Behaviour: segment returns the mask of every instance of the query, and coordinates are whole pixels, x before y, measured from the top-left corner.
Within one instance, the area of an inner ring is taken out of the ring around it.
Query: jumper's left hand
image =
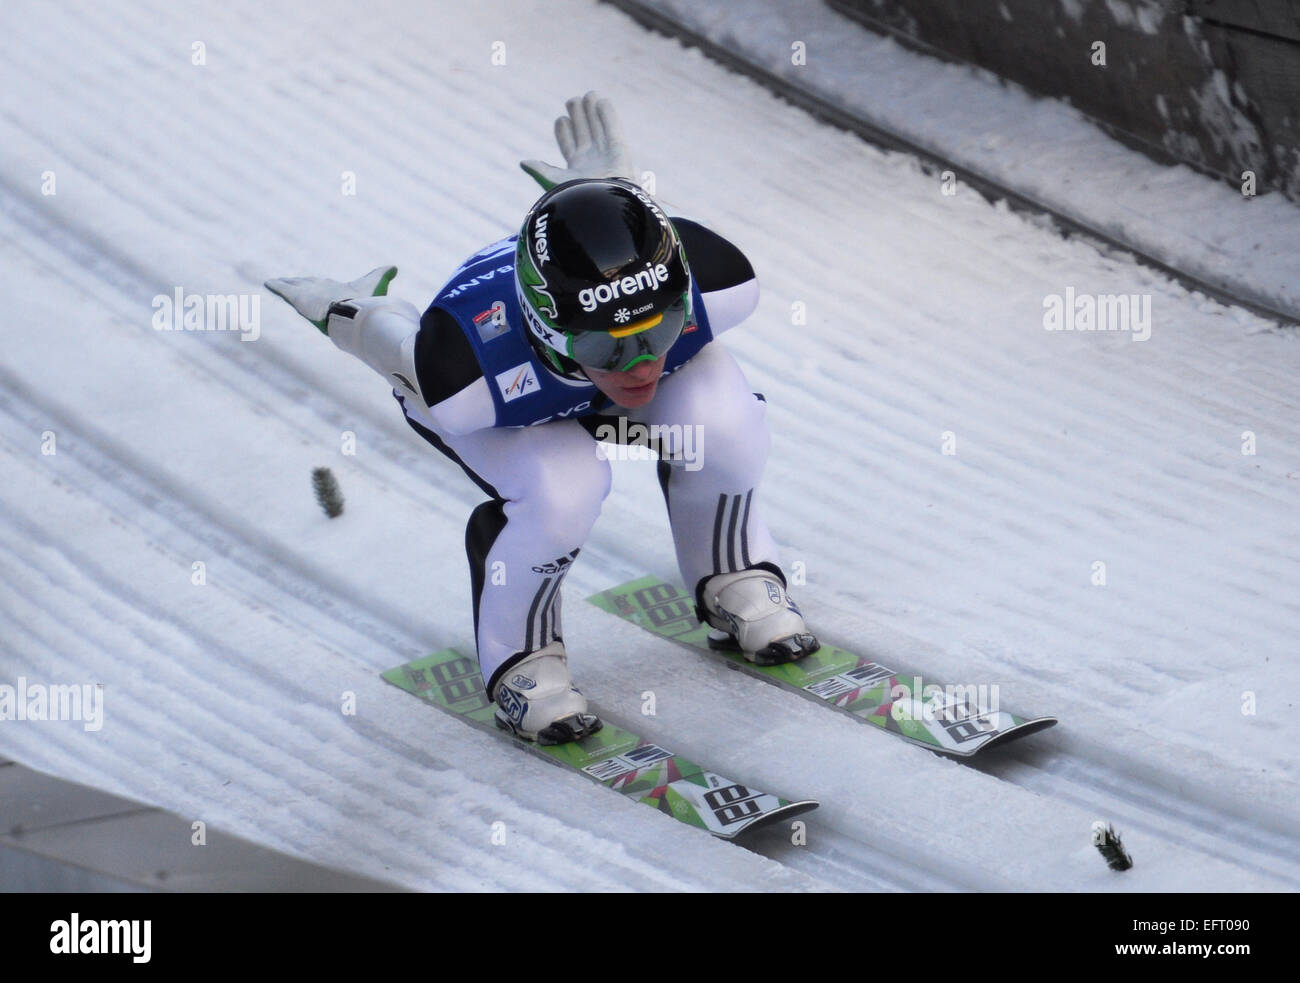
[[[592,91],[582,97],[569,99],[566,103],[568,114],[555,120],[555,133],[558,146],[568,166],[564,169],[538,160],[522,160],[520,166],[546,190],[564,182],[582,178],[619,177],[632,181],[632,170],[618,117],[611,102]]]

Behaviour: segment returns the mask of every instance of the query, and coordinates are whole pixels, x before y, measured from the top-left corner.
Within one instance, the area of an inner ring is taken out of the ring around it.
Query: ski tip
[[[936,748],[940,753],[951,757],[964,758],[974,757],[993,747],[1004,745],[1047,729],[1057,724],[1058,718],[1047,716],[1032,719],[1010,728],[1003,730],[980,744],[972,750],[964,752]]]
[[[770,827],[818,808],[820,804],[817,800],[799,800],[768,811],[733,830],[728,832],[714,832],[715,837],[730,841],[758,829]]]

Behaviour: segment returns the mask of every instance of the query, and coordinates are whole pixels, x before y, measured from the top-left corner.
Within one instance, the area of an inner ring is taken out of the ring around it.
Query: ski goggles
[[[607,372],[628,370],[643,361],[654,361],[666,355],[691,320],[691,296],[687,293],[660,313],[603,331],[588,331],[575,334],[566,332],[566,354],[581,366]]]

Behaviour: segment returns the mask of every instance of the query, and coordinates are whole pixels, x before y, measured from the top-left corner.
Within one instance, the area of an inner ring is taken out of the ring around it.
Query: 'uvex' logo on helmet
[[[546,262],[550,261],[547,233],[548,216],[544,213],[539,216],[534,224],[533,234],[534,244],[534,254],[538,262]]]
[[[640,188],[633,185],[630,189],[636,198],[649,208],[661,225],[667,225],[666,218],[656,202],[647,195]]]
[[[593,288],[585,288],[579,292],[578,299],[584,311],[590,312],[596,310],[597,306],[617,298],[634,294],[643,289],[655,289],[669,280],[669,271],[663,263],[652,266],[647,262],[646,268],[633,275],[626,276],[606,284],[601,284]]]

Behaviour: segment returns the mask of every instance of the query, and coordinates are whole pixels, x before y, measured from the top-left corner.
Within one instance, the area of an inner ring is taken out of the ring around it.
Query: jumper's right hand
[[[265,282],[266,288],[289,303],[300,314],[326,335],[329,309],[334,303],[364,297],[387,295],[388,285],[398,272],[396,266],[381,266],[355,280],[346,283],[318,277],[296,277],[272,279]]]

